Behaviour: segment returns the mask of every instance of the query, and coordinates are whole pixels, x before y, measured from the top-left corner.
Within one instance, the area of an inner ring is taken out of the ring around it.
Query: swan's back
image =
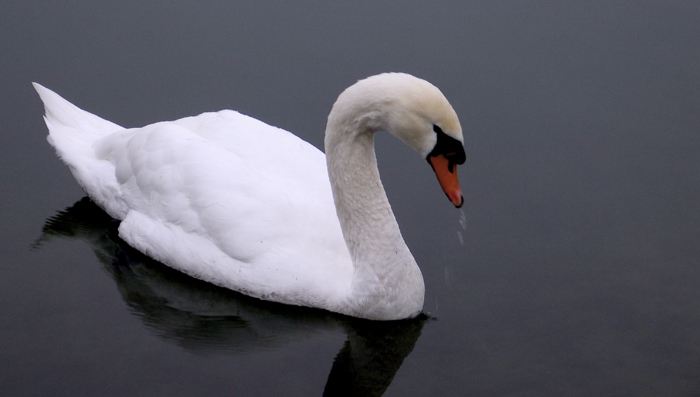
[[[34,84],[46,106],[46,120],[50,133],[49,140],[91,198],[112,216],[122,221],[119,230],[120,237],[146,254],[195,277],[254,296],[286,303],[323,307],[324,301],[342,296],[350,288],[352,266],[336,216],[323,153],[292,134],[236,112],[228,110],[154,124],[142,128],[126,129],[79,109],[48,89]]]

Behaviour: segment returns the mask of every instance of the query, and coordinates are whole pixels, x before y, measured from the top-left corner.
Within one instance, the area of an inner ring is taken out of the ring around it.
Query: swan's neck
[[[329,118],[329,124],[326,133],[326,150],[328,169],[338,216],[346,243],[355,268],[351,300],[357,303],[356,312],[348,314],[369,318],[385,319],[410,317],[419,314],[423,307],[424,287],[422,275],[402,236],[380,179],[374,148],[374,130],[345,127]],[[353,123],[344,123],[349,126],[358,125]]]

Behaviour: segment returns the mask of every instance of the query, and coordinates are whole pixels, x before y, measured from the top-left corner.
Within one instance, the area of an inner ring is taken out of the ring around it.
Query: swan
[[[383,73],[359,81],[341,92],[328,117],[324,144],[326,154],[292,134],[229,109],[136,128],[125,128],[78,108],[49,89],[33,82],[45,108],[44,119],[50,133],[47,139],[89,197],[119,223],[118,236],[139,251],[190,276],[264,300],[318,308],[370,320],[392,320],[416,317],[423,309],[425,287],[421,271],[405,243],[379,177],[374,147],[374,133],[385,130],[418,152],[432,166],[441,187],[453,205],[459,207],[464,203],[455,166],[465,162],[462,131],[456,112],[438,88],[426,81],[404,73]]]

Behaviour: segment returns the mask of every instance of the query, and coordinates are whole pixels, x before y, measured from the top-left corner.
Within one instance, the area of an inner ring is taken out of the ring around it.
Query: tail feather
[[[85,111],[72,104],[51,90],[37,83],[32,83],[45,106],[45,120],[47,124],[56,127],[72,128],[82,132],[82,133],[100,137],[112,132],[123,129],[123,127]],[[55,132],[49,126],[51,135]]]
[[[76,180],[94,201],[114,217],[120,214],[119,210],[110,204],[119,189],[113,164],[97,157],[94,145],[96,141],[110,134],[124,129],[123,127],[85,111],[67,101],[54,92],[34,82],[34,86],[45,106],[45,114],[44,118],[49,131],[48,141],[55,149],[60,159],[68,165]]]

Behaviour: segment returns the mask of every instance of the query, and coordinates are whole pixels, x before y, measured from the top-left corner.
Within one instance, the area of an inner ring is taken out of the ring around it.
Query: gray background
[[[258,305],[193,282],[191,293],[206,295],[209,306],[224,306],[213,327],[196,316],[198,325],[181,334],[163,310],[187,300],[180,292],[163,292],[170,299],[159,309],[146,309],[154,300],[135,298],[113,273],[94,238],[77,235],[47,239],[33,249],[46,220],[85,195],[45,141],[42,105],[29,83],[36,80],[89,111],[129,128],[229,107],[288,130],[322,148],[325,118],[338,93],[358,79],[383,71],[404,71],[426,79],[441,88],[461,118],[468,161],[459,173],[466,201],[464,230],[424,160],[389,137],[379,136],[377,148],[383,180],[406,240],[423,271],[427,286],[425,311],[431,315],[387,389],[386,395],[695,395],[700,393],[700,44],[700,4],[696,1],[606,1],[328,2],[8,1],[0,3],[0,300],[0,395],[321,395],[335,357],[353,331],[336,317],[302,312],[314,321],[297,322],[293,309]],[[143,271],[168,274],[156,265],[143,261]],[[235,313],[256,312],[241,322]]]

